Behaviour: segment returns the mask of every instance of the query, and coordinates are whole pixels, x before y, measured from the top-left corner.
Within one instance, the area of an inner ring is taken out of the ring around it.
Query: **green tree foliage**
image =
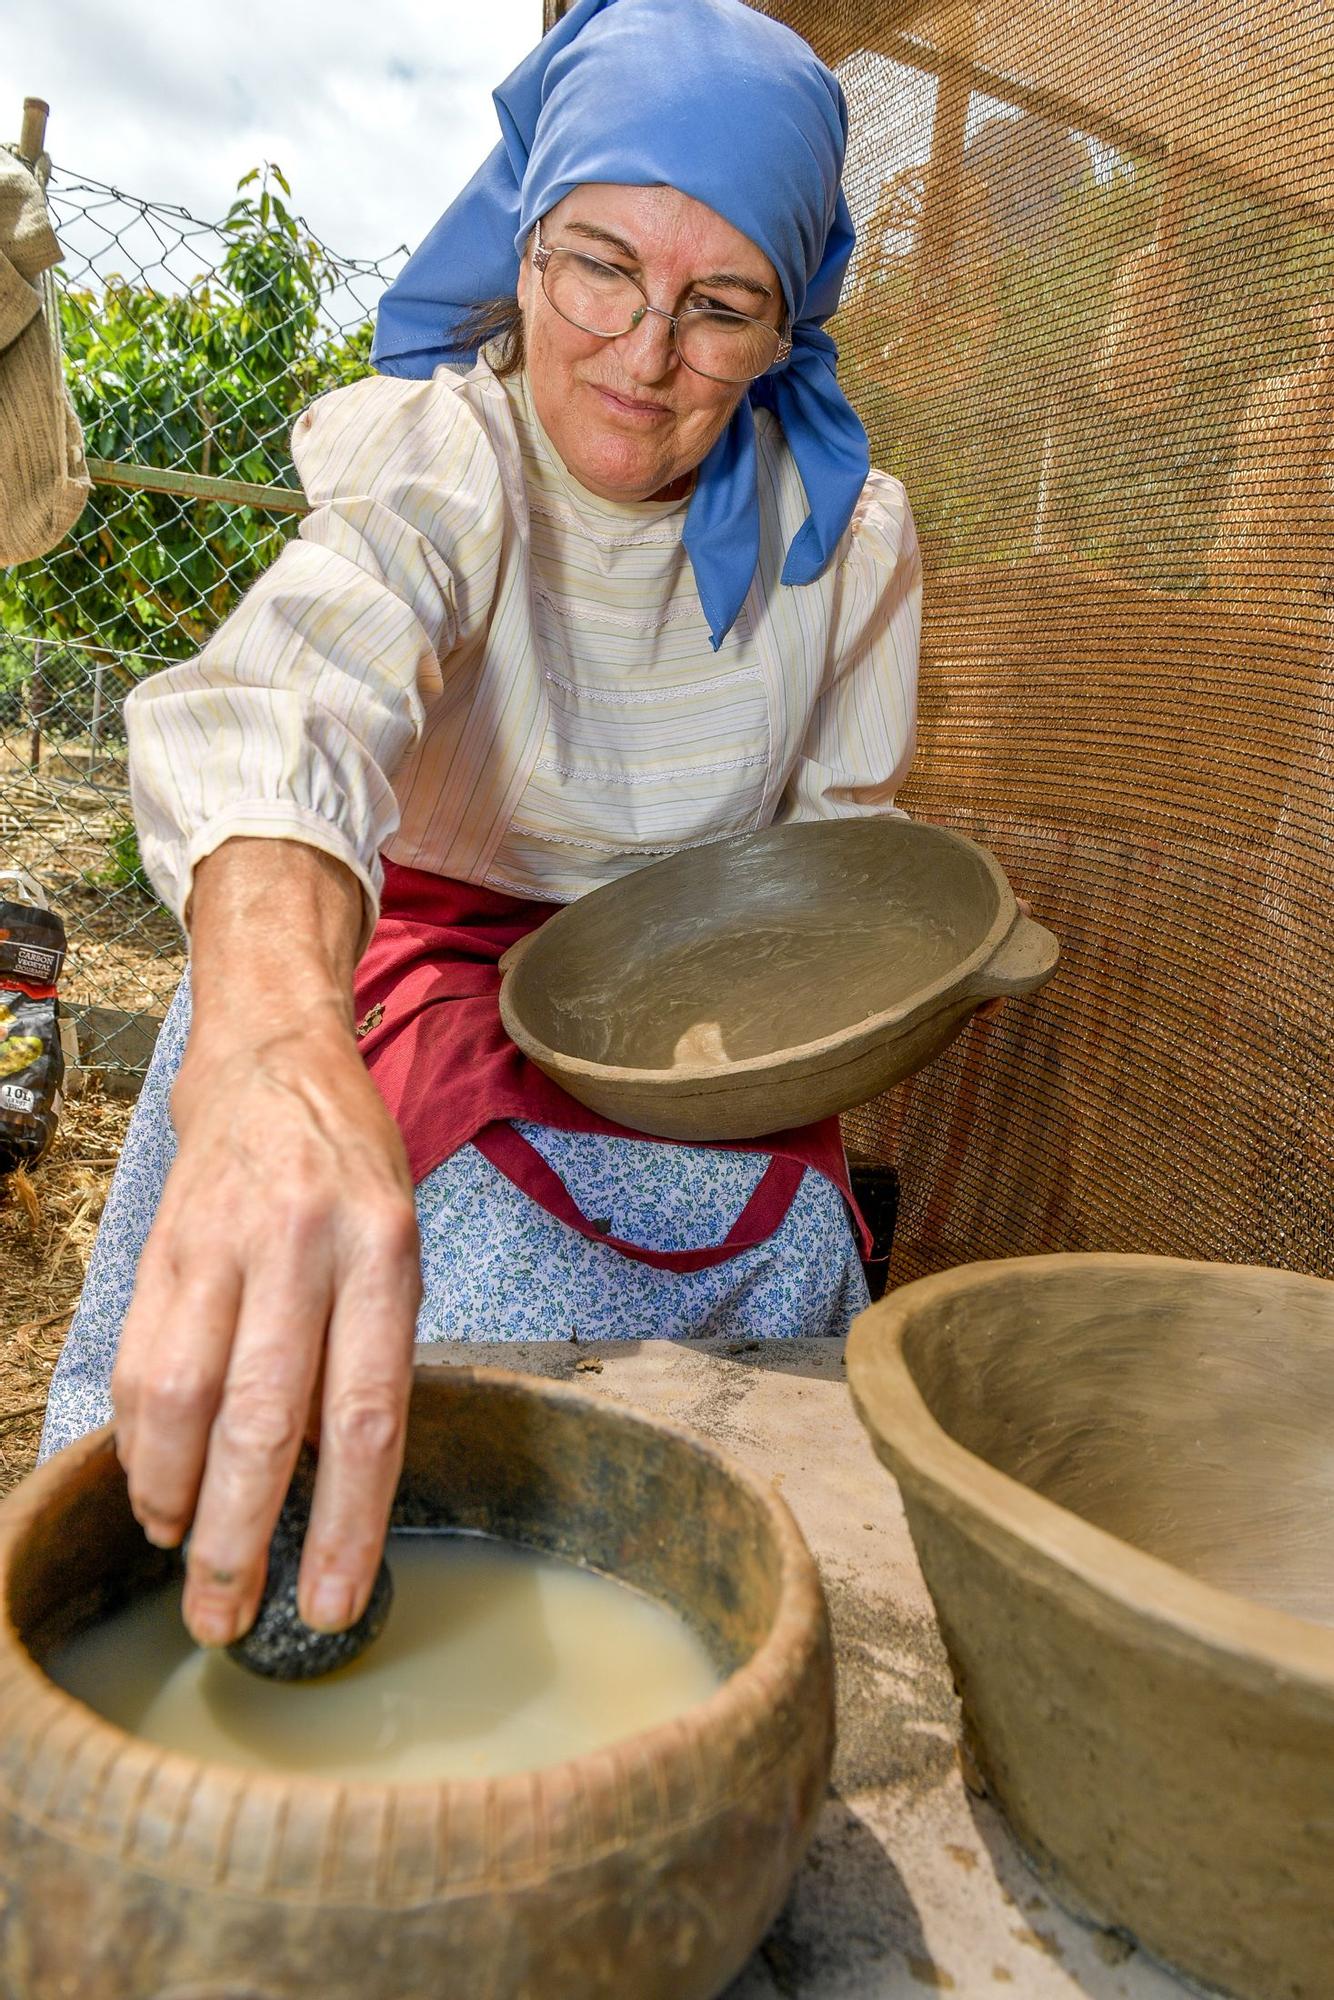
[[[296,487],[286,442],[293,418],[315,395],[369,373],[370,320],[346,334],[333,331],[324,307],[344,276],[343,267],[312,237],[290,207],[291,191],[279,168],[244,175],[220,233],[227,244],[218,268],[175,294],[118,276],[99,289],[72,290],[61,303],[68,378],[90,457]],[[13,631],[83,642],[113,661],[124,678],[141,670],[140,662],[189,655],[278,551],[295,525],[291,515],[98,485],[73,533],[47,559],[0,577],[0,622]]]

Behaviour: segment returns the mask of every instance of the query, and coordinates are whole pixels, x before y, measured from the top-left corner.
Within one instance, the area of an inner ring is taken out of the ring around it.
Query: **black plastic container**
[[[66,952],[65,928],[56,913],[31,903],[0,899],[0,1176],[34,1165],[48,1149],[57,1128],[65,1066],[60,1040],[57,983]]]

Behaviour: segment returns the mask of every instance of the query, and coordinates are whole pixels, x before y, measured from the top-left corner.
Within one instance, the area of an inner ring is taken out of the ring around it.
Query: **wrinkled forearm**
[[[348,869],[314,847],[290,841],[233,839],[216,849],[197,868],[190,912],[194,1052],[293,1034],[352,1041],[352,980],[362,931],[363,901],[360,882]]]

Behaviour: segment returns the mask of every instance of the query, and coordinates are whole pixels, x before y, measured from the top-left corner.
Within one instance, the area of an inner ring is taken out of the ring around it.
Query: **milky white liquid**
[[[423,1781],[496,1775],[560,1762],[669,1719],[710,1695],[720,1676],[700,1641],[670,1610],[624,1585],[554,1558],[478,1536],[424,1535],[391,1538],[388,1554],[396,1591],[387,1629],[358,1661],[321,1680],[281,1684],[256,1677],[221,1653],[196,1649],[181,1623],[179,1581],[162,1587],[71,1641],[44,1664],[51,1680],[136,1737],[194,1757],[254,1768],[346,1779]]]

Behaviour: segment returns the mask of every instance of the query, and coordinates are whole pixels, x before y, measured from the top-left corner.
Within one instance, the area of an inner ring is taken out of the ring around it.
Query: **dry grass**
[[[65,922],[70,947],[61,982],[61,998],[67,1005],[101,1005],[162,1015],[179,979],[184,960],[181,935],[170,913],[131,884],[106,881],[114,839],[130,818],[128,785],[123,765],[104,757],[89,774],[87,749],[72,743],[48,748],[39,771],[27,768],[25,747],[13,738],[0,741],[0,868],[17,864],[30,869]]]
[[[65,1005],[97,1004],[162,1014],[180,976],[185,954],[172,917],[132,886],[104,882],[112,840],[130,816],[124,766],[105,756],[92,769],[86,744],[47,745],[39,773],[29,770],[27,738],[0,739],[0,868],[21,863],[37,877],[65,922],[70,948],[59,991]],[[84,1271],[132,1107],[123,1100],[106,1098],[93,1081],[80,1096],[66,1101],[55,1143],[26,1188],[18,1176],[0,1182],[0,1492],[7,1490],[33,1465],[49,1379],[82,1286]]]
[[[95,1085],[67,1104],[53,1148],[25,1185],[18,1175],[0,1182],[0,1493],[8,1490],[34,1463],[48,1383],[80,1291],[89,1253],[132,1107],[128,1102],[105,1098]]]

